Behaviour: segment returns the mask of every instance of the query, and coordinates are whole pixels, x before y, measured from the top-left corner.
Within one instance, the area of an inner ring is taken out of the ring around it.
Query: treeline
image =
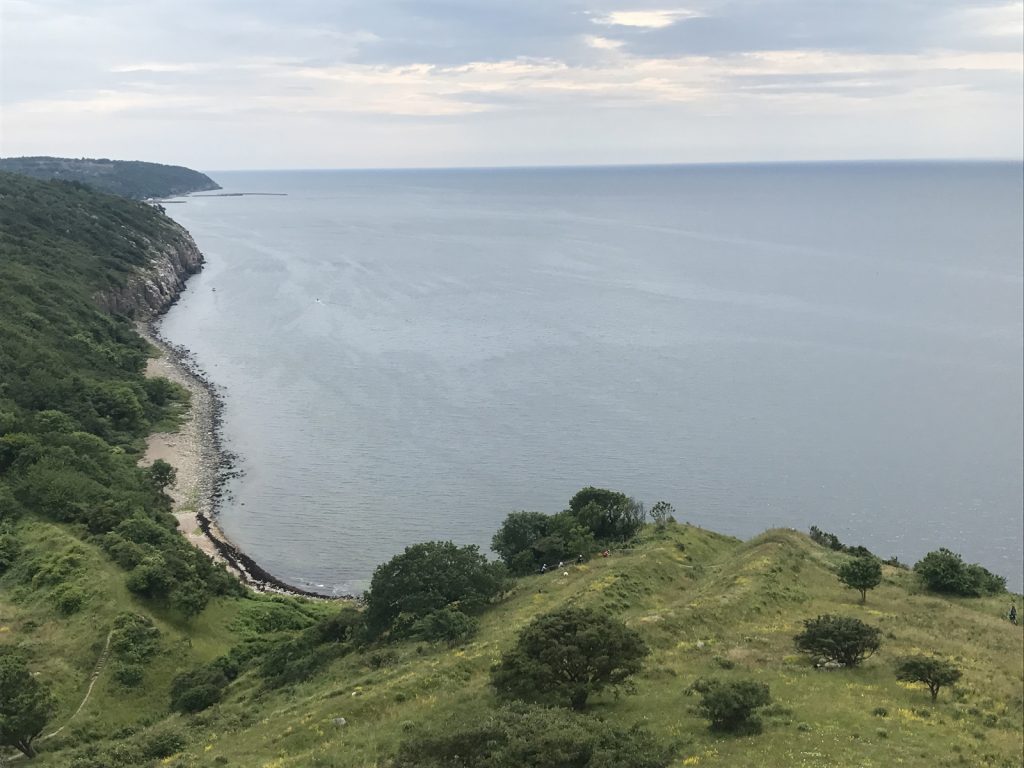
[[[178,535],[164,487],[167,483],[166,465],[147,470],[136,466],[145,436],[160,422],[176,418],[188,395],[166,379],[146,379],[143,374],[149,349],[127,318],[110,316],[97,309],[96,295],[123,284],[135,269],[144,265],[152,248],[174,233],[176,225],[152,207],[63,182],[44,182],[0,172],[0,575],[8,586],[43,585],[65,613],[80,609],[88,593],[76,584],[76,557],[66,551],[27,553],[18,536],[19,520],[38,518],[67,524],[82,538],[99,543],[128,573],[128,586],[141,596],[173,605],[187,616],[200,612],[212,595],[239,591],[236,581]]]
[[[85,184],[98,190],[119,196],[137,199],[170,197],[200,191],[221,189],[214,181],[204,174],[188,168],[149,162],[80,158],[39,157],[0,158],[0,171],[16,173],[42,180],[56,180]]]

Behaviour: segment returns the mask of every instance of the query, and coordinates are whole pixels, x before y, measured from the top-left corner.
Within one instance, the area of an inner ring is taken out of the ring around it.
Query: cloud
[[[529,146],[528,157],[576,157],[577,148],[594,147],[593,162],[662,151],[665,160],[718,151],[729,136],[736,158],[755,151],[786,158],[808,146],[802,135],[835,129],[839,119],[850,150],[888,157],[900,147],[944,146],[920,137],[923,129],[937,137],[954,124],[945,154],[1019,154],[1022,108],[1021,3],[946,0],[750,0],[693,0],[684,7],[654,7],[640,0],[394,0],[321,2],[317,0],[153,0],[144,7],[113,0],[7,0],[2,34],[4,153],[53,152],[44,139],[83,154],[74,144],[92,142],[114,156],[106,144],[133,126],[147,128],[133,143],[178,141],[196,123],[207,128],[197,139],[258,158],[269,146],[297,157],[318,151],[336,157],[335,136],[351,130],[366,142],[351,158],[400,157],[386,141],[402,143],[402,157],[436,158],[436,147],[488,146],[492,163],[506,160],[502,144]],[[881,129],[859,135],[850,127],[878,118]],[[302,134],[304,147],[289,148],[285,137]],[[261,132],[273,130],[275,138],[256,141]],[[770,125],[780,126],[769,148]]]
[[[632,11],[615,11],[593,18],[596,23],[613,26],[635,27],[653,29],[660,29],[672,25],[681,20],[693,18],[698,18],[703,14],[688,10],[636,10]]]

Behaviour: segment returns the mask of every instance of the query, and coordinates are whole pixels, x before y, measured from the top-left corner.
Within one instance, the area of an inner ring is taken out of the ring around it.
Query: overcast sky
[[[1024,3],[950,0],[695,0],[683,3],[612,0],[0,0],[2,31],[2,156],[43,154],[156,160],[204,169],[440,166],[948,157],[1022,157]]]

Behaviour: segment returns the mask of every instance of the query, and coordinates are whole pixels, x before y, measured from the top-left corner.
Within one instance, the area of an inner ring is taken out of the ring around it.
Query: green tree
[[[940,688],[955,684],[962,677],[962,672],[951,663],[942,659],[920,655],[915,655],[901,658],[897,663],[895,673],[898,680],[909,682],[919,682],[925,684],[929,689],[932,701],[936,701]]]
[[[798,651],[828,662],[834,662],[850,667],[855,667],[879,649],[881,633],[878,628],[868,625],[856,618],[830,615],[826,614],[813,619],[804,620],[804,630],[793,638]]]
[[[657,501],[651,508],[650,515],[658,529],[664,529],[669,521],[674,519],[675,510],[672,504],[666,501]]]
[[[33,742],[40,734],[57,707],[51,693],[31,674],[26,660],[20,653],[10,650],[0,650],[0,744],[16,748],[29,758],[36,756]]]
[[[591,487],[587,487],[576,493],[570,501],[569,510],[582,526],[590,530],[598,541],[627,541],[638,533],[644,522],[646,515],[643,504],[627,496],[621,492]]]
[[[156,459],[148,469],[148,473],[151,481],[155,488],[162,491],[174,483],[176,479],[176,469],[169,463],[161,459]]]
[[[866,593],[877,586],[881,582],[882,574],[881,564],[878,558],[870,557],[856,557],[842,564],[838,572],[838,577],[841,582],[850,588],[859,590],[861,595],[861,604],[866,603]]]
[[[410,635],[428,641],[445,641],[451,648],[466,642],[479,630],[479,621],[474,617],[470,616],[450,606],[444,608],[430,613],[418,620],[412,625]]]
[[[551,519],[548,515],[538,512],[516,511],[507,515],[501,526],[492,538],[491,547],[499,556],[513,575],[522,575],[532,572],[536,566],[536,560],[533,549],[534,543],[548,535],[550,529]]]
[[[538,617],[520,633],[516,645],[504,654],[491,671],[491,682],[501,697],[542,703],[567,704],[577,711],[585,708],[589,696],[607,688],[621,685],[639,670],[649,650],[639,634],[621,622],[590,609],[568,607]]]
[[[973,597],[989,594],[999,594],[1005,591],[1006,581],[1004,577],[997,576],[978,564],[965,564],[960,555],[944,548],[927,553],[913,568],[929,590],[942,593]]]
[[[761,724],[754,714],[756,710],[769,704],[771,700],[769,687],[765,684],[747,680],[726,681],[713,679],[697,679],[689,690],[701,694],[701,701],[697,708],[702,716],[710,721],[711,729],[732,732],[759,732]]]
[[[501,564],[488,562],[476,546],[459,547],[451,542],[426,542],[407,547],[403,552],[375,569],[366,598],[367,628],[373,637],[391,629],[400,615],[407,624],[449,605],[469,614],[480,610],[503,591],[506,583],[505,570]]]

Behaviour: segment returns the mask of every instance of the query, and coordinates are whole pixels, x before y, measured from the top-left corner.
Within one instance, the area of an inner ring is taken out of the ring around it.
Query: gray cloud
[[[4,0],[0,91],[5,117],[1,152],[153,156],[154,146],[186,162],[190,152],[211,165],[358,165],[532,162],[613,161],[774,159],[831,151],[836,157],[927,155],[1020,155],[1023,4],[956,0],[700,0],[679,3],[636,0],[336,0],[148,0]],[[838,125],[846,145],[829,144]],[[301,133],[302,148],[280,140]]]

